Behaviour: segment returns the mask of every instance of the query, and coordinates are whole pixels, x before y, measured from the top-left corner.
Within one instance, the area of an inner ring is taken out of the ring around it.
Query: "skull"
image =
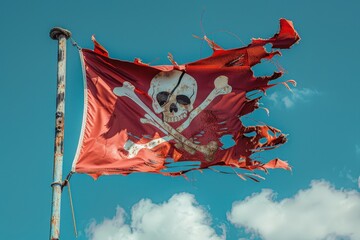
[[[162,113],[165,122],[177,122],[181,120],[186,118],[188,114],[193,108],[193,104],[196,98],[197,90],[197,83],[194,78],[184,72],[177,70],[173,70],[171,71],[158,73],[151,81],[150,88],[148,92],[149,96],[151,96],[153,100],[152,105],[153,108],[156,113]]]

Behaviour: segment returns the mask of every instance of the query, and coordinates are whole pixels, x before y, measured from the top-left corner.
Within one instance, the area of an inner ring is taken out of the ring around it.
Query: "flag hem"
[[[83,79],[84,97],[84,102],[82,123],[81,128],[79,140],[77,147],[77,149],[73,160],[71,172],[76,172],[76,164],[78,160],[82,146],[83,141],[85,132],[85,128],[87,116],[88,106],[87,86],[86,75],[85,69],[84,58],[82,50],[81,51],[80,49],[79,54],[82,70]]]

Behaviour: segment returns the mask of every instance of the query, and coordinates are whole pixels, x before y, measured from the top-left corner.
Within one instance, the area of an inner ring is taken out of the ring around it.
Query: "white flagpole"
[[[54,161],[53,176],[53,183],[51,184],[53,192],[52,193],[52,205],[50,227],[50,240],[58,240],[60,237],[60,218],[61,196],[63,182],[62,179],[63,152],[64,146],[64,130],[65,96],[66,62],[66,40],[71,36],[71,32],[65,29],[59,28],[57,27],[50,30],[50,37],[54,40],[58,40],[58,59],[57,82],[56,114],[55,131]]]

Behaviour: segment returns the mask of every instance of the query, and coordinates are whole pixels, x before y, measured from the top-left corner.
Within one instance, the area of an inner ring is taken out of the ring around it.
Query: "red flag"
[[[133,172],[150,172],[168,175],[181,175],[190,170],[209,168],[213,166],[227,166],[249,170],[273,168],[289,168],[287,163],[277,158],[265,164],[251,158],[254,153],[275,148],[286,142],[286,136],[277,129],[266,125],[252,126],[244,126],[240,118],[258,108],[259,97],[251,99],[245,94],[255,90],[264,92],[275,84],[268,83],[282,76],[282,72],[275,72],[272,76],[255,77],[251,68],[263,59],[270,59],[280,51],[267,52],[263,46],[269,42],[275,48],[288,48],[300,39],[289,20],[280,19],[280,32],[269,39],[255,39],[247,47],[225,50],[206,37],[204,38],[214,50],[213,56],[183,65],[151,66],[142,63],[139,59],[130,62],[109,58],[106,50],[94,39],[95,51],[85,49],[81,50],[86,80],[85,85],[85,115],[81,139],[73,165],[74,172],[91,174],[94,178],[106,174],[129,174]],[[175,162],[198,161],[200,165],[178,171],[166,171]],[[224,138],[231,138],[233,146],[224,146]]]

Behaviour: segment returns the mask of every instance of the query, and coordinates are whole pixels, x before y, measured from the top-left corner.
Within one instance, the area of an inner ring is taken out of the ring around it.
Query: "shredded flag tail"
[[[282,77],[284,71],[276,72],[269,76],[255,77],[251,68],[260,63],[262,59],[271,59],[276,55],[281,55],[280,49],[288,49],[301,39],[295,30],[291,21],[280,18],[280,31],[269,39],[255,39],[246,47],[231,49],[224,49],[204,35],[204,39],[214,51],[209,57],[185,64],[178,64],[170,53],[168,57],[172,65],[153,66],[143,63],[138,57],[132,62],[110,58],[107,50],[92,37],[94,44],[94,50],[80,49],[84,76],[84,114],[82,130],[77,152],[73,163],[72,172],[85,173],[96,179],[102,175],[118,174],[125,175],[136,172],[144,172],[161,174],[167,176],[183,176],[190,171],[209,169],[216,170],[216,166],[229,167],[235,171],[231,172],[243,179],[249,178],[257,181],[263,178],[252,171],[257,170],[267,171],[274,168],[291,169],[287,162],[277,158],[264,163],[254,159],[254,154],[279,147],[287,141],[286,135],[276,128],[263,124],[245,126],[240,118],[260,108],[268,112],[267,108],[259,106],[260,97],[249,97],[249,93],[255,91],[263,93],[280,83],[290,89],[289,84],[296,85],[294,79],[276,83],[272,81]],[[267,53],[264,45],[271,43],[273,50]],[[238,169],[249,170],[239,174]]]
[[[92,35],[91,40],[93,41],[94,45],[94,52],[99,54],[105,57],[109,57],[109,54],[107,50],[100,44],[96,41],[95,36],[96,35]]]

